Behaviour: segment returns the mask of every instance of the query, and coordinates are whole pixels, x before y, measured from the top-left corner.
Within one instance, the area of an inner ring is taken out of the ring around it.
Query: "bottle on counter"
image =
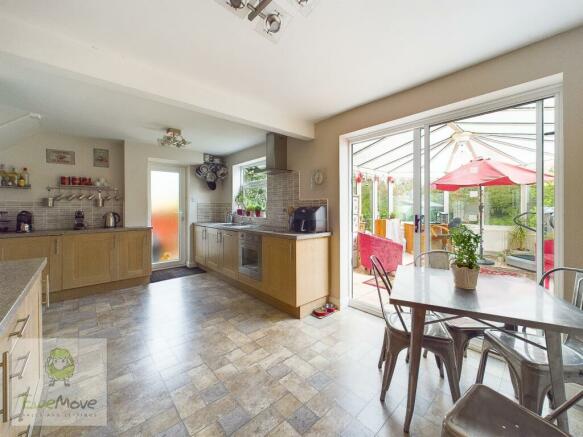
[[[25,166],[20,174],[19,185],[20,186],[29,186],[30,184],[29,174],[27,169]]]
[[[4,164],[0,164],[0,185],[5,186],[7,185],[7,173],[6,173]]]

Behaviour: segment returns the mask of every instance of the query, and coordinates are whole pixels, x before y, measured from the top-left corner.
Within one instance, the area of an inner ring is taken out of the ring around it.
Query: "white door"
[[[185,167],[151,163],[149,173],[149,222],[152,227],[152,264],[154,269],[166,268],[185,265],[186,253],[186,236],[184,206],[185,202]]]

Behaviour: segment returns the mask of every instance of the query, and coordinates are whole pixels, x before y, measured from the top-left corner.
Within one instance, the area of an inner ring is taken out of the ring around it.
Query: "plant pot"
[[[246,216],[251,216],[251,211],[246,211]]]
[[[480,268],[478,267],[471,269],[467,267],[459,267],[454,263],[451,264],[451,269],[454,279],[454,285],[458,288],[466,290],[474,290],[476,289]]]
[[[255,216],[257,217],[261,217],[261,211],[255,211]]]
[[[236,210],[237,214],[237,215],[242,216],[243,214],[243,209],[240,208]]]

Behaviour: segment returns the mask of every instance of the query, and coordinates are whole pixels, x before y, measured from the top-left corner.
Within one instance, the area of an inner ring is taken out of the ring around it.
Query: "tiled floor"
[[[402,435],[408,370],[402,356],[385,403],[378,402],[381,374],[376,366],[381,343],[384,322],[378,318],[349,308],[323,320],[308,317],[300,321],[292,319],[225,283],[212,274],[202,274],[51,305],[44,317],[45,336],[108,338],[108,426],[101,428],[44,428],[34,430],[42,436],[186,436],[258,435],[289,436],[304,435],[383,436]],[[422,359],[420,379],[412,435],[439,436],[442,417],[452,404],[446,381],[439,378],[433,359]],[[509,395],[511,391],[504,364],[491,359],[485,382]],[[464,364],[462,390],[467,389],[475,377],[479,356],[471,351]],[[572,433],[583,434],[583,414],[576,410],[570,414]]]

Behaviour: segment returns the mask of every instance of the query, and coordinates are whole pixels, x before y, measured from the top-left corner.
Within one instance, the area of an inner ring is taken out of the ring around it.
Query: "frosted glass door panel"
[[[180,231],[181,221],[180,198],[180,173],[172,171],[164,171],[152,170],[150,182],[151,202],[151,223],[153,235],[152,242],[152,259],[153,263],[159,263],[174,262],[180,260]]]

